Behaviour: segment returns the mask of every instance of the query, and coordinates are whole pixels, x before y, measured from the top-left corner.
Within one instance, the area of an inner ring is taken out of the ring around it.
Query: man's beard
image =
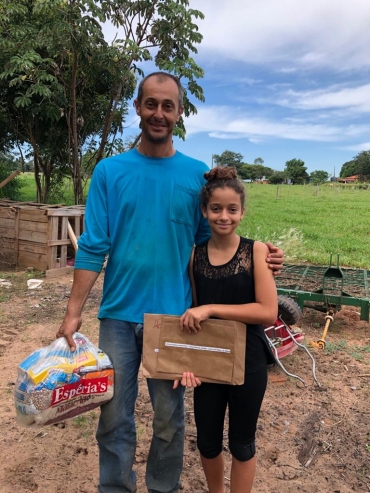
[[[149,141],[152,143],[164,143],[169,140],[173,138],[172,137],[170,134],[171,133],[166,133],[163,135],[158,136],[154,135],[147,129],[148,130],[143,130],[144,133],[148,140]]]

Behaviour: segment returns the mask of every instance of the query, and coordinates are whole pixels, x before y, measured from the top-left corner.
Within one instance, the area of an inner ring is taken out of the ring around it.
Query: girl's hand
[[[181,381],[179,380],[175,380],[174,382],[173,389],[176,389],[178,386],[180,381],[182,386],[189,388],[194,388],[201,385],[201,381],[191,372],[184,372]]]
[[[201,328],[200,322],[206,320],[211,317],[210,309],[210,305],[202,305],[197,307],[188,309],[180,318],[180,324],[181,330],[185,330],[189,333],[197,333]]]

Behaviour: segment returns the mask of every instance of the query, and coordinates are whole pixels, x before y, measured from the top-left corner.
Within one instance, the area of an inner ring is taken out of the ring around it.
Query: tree
[[[202,12],[188,8],[188,0],[153,0],[92,2],[88,0],[51,0],[46,2],[15,0],[0,0],[0,93],[5,104],[0,104],[0,128],[8,137],[0,141],[0,148],[10,143],[28,147],[28,155],[33,155],[39,201],[46,201],[52,187],[67,175],[73,176],[75,203],[83,202],[82,180],[84,175],[82,156],[87,153],[93,157],[89,170],[104,156],[114,152],[114,141],[124,129],[123,124],[127,109],[127,101],[132,97],[136,84],[135,74],[143,75],[143,70],[136,64],[153,59],[159,69],[171,72],[180,77],[186,90],[184,115],[195,113],[196,109],[189,99],[190,94],[203,101],[203,92],[196,80],[203,76],[203,71],[189,55],[197,51],[195,45],[203,39],[192,19],[203,18]],[[124,37],[109,45],[104,39],[101,23],[107,21],[123,29]],[[185,130],[182,118],[178,123],[177,134],[184,138]]]
[[[355,160],[353,160],[347,162],[342,165],[339,176],[342,178],[343,178],[355,175],[356,173],[356,164]]]
[[[72,176],[76,203],[83,202],[81,167],[81,157],[84,147],[89,147],[102,124],[114,75],[108,65],[113,62],[108,46],[104,41],[100,26],[94,17],[100,12],[91,4],[91,15],[85,15],[86,3],[73,0],[63,3],[56,1],[47,2],[14,2],[12,10],[5,1],[1,5],[1,11],[0,64],[4,69],[0,76],[1,91],[6,96],[8,129],[14,143],[26,150],[26,157],[33,157],[38,202],[46,202],[53,188],[59,186],[64,176]],[[123,101],[120,111],[122,118],[126,108]]]
[[[319,170],[317,170],[310,173],[310,182],[316,185],[326,182],[329,178],[329,174],[325,171]]]
[[[233,152],[228,150],[226,150],[220,155],[214,154],[213,157],[213,161],[216,165],[221,166],[235,166],[238,170],[243,165],[242,161],[243,157],[240,153]]]
[[[261,179],[263,178],[270,179],[271,176],[274,172],[275,171],[271,168],[261,165],[254,165],[254,166],[258,172],[258,178]]]
[[[340,177],[344,178],[349,176],[358,175],[360,181],[366,181],[370,180],[370,150],[361,152],[350,161],[343,164],[340,173]]]
[[[255,159],[254,162],[255,165],[262,165],[264,164],[264,160],[260,157],[259,157]]]
[[[243,164],[238,170],[239,175],[244,179],[257,180],[257,179],[261,180],[263,178],[269,179],[274,172],[271,168],[260,165],[250,164]]]
[[[252,180],[255,178],[251,176],[251,172],[249,168],[249,165],[243,164],[242,166],[238,168],[238,174],[241,179],[246,180]]]
[[[359,176],[359,180],[362,181],[370,181],[370,150],[366,151],[364,151],[358,154],[355,159],[356,161],[356,169]]]
[[[304,161],[295,158],[286,162],[284,171],[286,175],[286,177],[292,180],[293,184],[302,184],[308,180],[307,167],[304,166]]]
[[[274,171],[274,172],[269,178],[270,183],[273,184],[280,184],[284,182],[286,178],[285,172],[281,171]]]

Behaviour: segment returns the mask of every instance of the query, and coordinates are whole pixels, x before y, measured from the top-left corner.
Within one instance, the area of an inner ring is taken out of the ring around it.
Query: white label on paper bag
[[[186,349],[200,350],[216,352],[228,353],[232,353],[230,349],[220,348],[213,347],[201,346],[186,344],[181,343],[165,342],[165,346]]]

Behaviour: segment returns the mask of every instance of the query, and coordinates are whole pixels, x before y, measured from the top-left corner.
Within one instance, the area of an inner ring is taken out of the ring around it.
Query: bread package
[[[76,346],[76,350],[72,353],[65,338],[58,338],[48,346],[36,350],[20,363],[14,391],[14,397],[18,424],[26,426],[55,424],[95,408],[107,402],[113,397],[114,387],[114,372],[112,364],[108,356],[93,344],[82,334],[78,332],[73,335]]]

